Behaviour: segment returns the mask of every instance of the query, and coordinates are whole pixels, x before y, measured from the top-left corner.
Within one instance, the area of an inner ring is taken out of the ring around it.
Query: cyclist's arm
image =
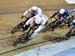
[[[55,12],[50,18],[51,18],[55,17],[58,13],[59,12]]]
[[[26,18],[27,18],[26,15],[31,12],[31,9],[28,9],[30,10],[25,11],[21,17],[21,19]]]

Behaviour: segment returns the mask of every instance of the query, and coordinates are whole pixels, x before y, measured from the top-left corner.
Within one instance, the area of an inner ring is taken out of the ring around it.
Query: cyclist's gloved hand
[[[22,19],[25,17],[26,19],[26,16],[21,16],[21,20]]]

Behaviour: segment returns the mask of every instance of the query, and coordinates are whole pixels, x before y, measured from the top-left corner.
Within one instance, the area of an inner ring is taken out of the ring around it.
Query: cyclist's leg
[[[48,20],[43,26],[41,25],[37,26],[37,27],[30,38],[32,39],[33,38],[39,33],[37,32],[43,31],[41,30],[45,29],[46,24],[47,26]]]
[[[31,39],[35,37],[38,33],[39,32],[44,28],[42,26],[38,26],[40,27],[36,27],[38,28],[35,30],[30,38]]]

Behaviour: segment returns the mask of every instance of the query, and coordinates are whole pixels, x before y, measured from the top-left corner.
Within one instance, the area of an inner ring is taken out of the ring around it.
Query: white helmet
[[[37,6],[33,6],[31,9],[31,10],[35,11],[39,8]]]
[[[59,12],[60,14],[64,14],[65,13],[65,9],[60,9]]]

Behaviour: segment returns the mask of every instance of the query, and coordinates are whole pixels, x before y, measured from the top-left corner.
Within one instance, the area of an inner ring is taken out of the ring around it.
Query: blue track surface
[[[71,48],[71,49],[66,50],[62,52],[56,54],[53,56],[75,56],[75,48]]]
[[[75,56],[75,40],[69,40],[65,41],[53,44],[49,45],[51,44],[43,46],[36,48],[34,48],[30,50],[24,52],[14,55],[15,56]]]

